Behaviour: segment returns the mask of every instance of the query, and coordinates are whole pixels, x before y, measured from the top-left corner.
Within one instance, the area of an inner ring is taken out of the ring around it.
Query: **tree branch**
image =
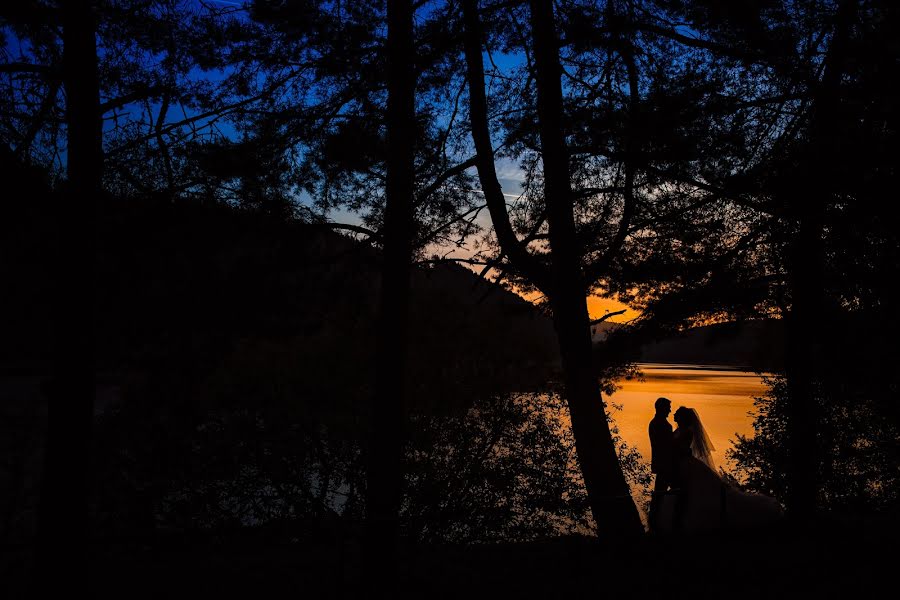
[[[471,224],[485,207],[483,204],[472,207],[464,213],[442,224],[433,230],[427,235],[420,240],[420,244],[424,245],[432,241],[443,231],[447,229],[456,223],[465,221]]]
[[[0,73],[34,73],[46,75],[56,72],[51,66],[30,63],[18,62],[13,63],[6,63],[0,64]]]
[[[344,223],[328,222],[316,222],[312,223],[305,223],[304,226],[333,230],[345,230],[366,235],[371,239],[379,241],[381,240],[381,235],[377,232],[362,226]]]
[[[249,105],[273,94],[275,90],[279,88],[291,78],[286,76],[274,83],[272,87],[259,94],[219,108],[209,110],[177,122],[168,124],[161,129],[124,143],[118,147],[110,149],[106,154],[107,157],[130,149],[141,144],[154,139],[159,135],[164,134],[179,128],[210,118],[219,119],[234,111]]]
[[[147,99],[159,94],[166,90],[166,86],[150,86],[143,89],[133,91],[123,96],[103,102],[99,107],[102,114],[121,107],[133,102]]]
[[[14,153],[16,157],[20,159],[27,153],[38,134],[46,123],[47,117],[53,109],[56,104],[57,98],[62,83],[60,79],[55,79],[50,82],[48,92],[42,101],[41,105],[37,113],[33,118],[28,129],[25,133],[21,142],[16,148]]]
[[[548,290],[550,275],[518,239],[513,230],[501,186],[497,177],[494,162],[494,154],[488,127],[488,113],[484,82],[484,71],[481,40],[482,36],[476,0],[463,0],[464,41],[469,89],[470,117],[473,142],[476,148],[477,168],[483,191],[502,253],[506,255],[514,265],[540,289]]]
[[[686,46],[701,49],[709,50],[728,57],[744,60],[755,61],[764,59],[767,55],[762,52],[755,52],[739,47],[734,47],[723,44],[689,36],[679,33],[673,29],[669,29],[661,26],[643,23],[630,25],[635,30],[650,33],[654,33],[661,36],[680,43]]]
[[[446,170],[435,178],[433,182],[421,190],[417,195],[416,202],[421,204],[430,195],[440,188],[441,185],[449,179],[464,172],[468,169],[476,165],[478,158],[474,156]]]
[[[623,308],[622,310],[611,312],[606,313],[601,318],[595,319],[590,322],[590,325],[596,325],[606,321],[611,317],[623,314],[628,310]]]
[[[107,156],[113,155],[133,148],[143,143],[157,138],[158,135],[164,134],[190,124],[210,118],[220,118],[226,115],[230,112],[239,109],[261,98],[258,96],[240,101],[233,104],[204,112],[174,123],[170,123],[161,129],[129,141],[117,147],[111,149],[107,152]]]
[[[603,255],[597,262],[585,269],[585,278],[587,282],[592,282],[606,271],[620,251],[629,232],[630,223],[634,213],[636,200],[634,191],[636,166],[636,129],[635,124],[638,118],[640,103],[637,69],[635,59],[635,51],[632,41],[623,41],[619,53],[626,65],[629,85],[629,105],[625,147],[625,173],[623,210],[617,233],[606,249]]]

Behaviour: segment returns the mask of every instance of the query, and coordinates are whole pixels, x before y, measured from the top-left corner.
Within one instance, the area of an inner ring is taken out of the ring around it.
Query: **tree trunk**
[[[388,93],[387,116],[388,146],[383,260],[377,333],[375,390],[371,411],[367,481],[367,513],[366,538],[370,575],[385,582],[390,580],[398,534],[398,517],[402,488],[402,455],[406,417],[406,383],[410,282],[414,226],[413,202],[414,184],[414,162],[415,76],[413,68],[413,10],[411,0],[389,0],[388,5]]]
[[[790,459],[789,468],[789,492],[787,500],[788,513],[795,521],[804,521],[812,516],[816,506],[818,462],[816,421],[819,412],[816,385],[819,354],[818,329],[821,325],[822,266],[823,256],[821,251],[822,223],[817,214],[805,214],[801,220],[791,248],[789,284],[791,288],[792,306],[787,319],[788,347],[786,374],[790,398],[788,428]],[[817,199],[810,213],[821,213],[821,202]]]
[[[58,285],[54,335],[54,371],[48,390],[48,428],[39,521],[39,552],[36,566],[40,583],[65,581],[69,590],[84,589],[86,582],[88,527],[88,505],[91,434],[95,388],[93,335],[94,325],[94,272],[97,205],[101,187],[102,163],[102,123],[99,108],[99,87],[93,6],[88,0],[69,0],[62,3],[63,31],[63,82],[66,94],[67,151],[66,156],[68,180],[56,209],[58,224],[56,265]]]
[[[826,56],[822,81],[814,90],[807,151],[803,153],[797,180],[805,183],[807,187],[792,186],[786,204],[793,207],[797,222],[797,230],[789,248],[789,282],[792,306],[788,318],[788,350],[786,371],[790,400],[788,431],[790,449],[788,513],[795,521],[805,522],[813,516],[817,502],[819,457],[817,420],[820,410],[817,397],[825,391],[821,368],[823,340],[820,329],[826,321],[824,314],[825,280],[825,254],[824,241],[826,209],[831,191],[827,177],[827,164],[840,154],[833,130],[837,115],[843,58],[852,20],[855,14],[855,0],[843,0],[836,9],[834,34]]]
[[[564,137],[561,73],[551,0],[531,0],[531,20],[534,45],[539,120],[550,244],[552,253],[550,299],[561,352],[565,389],[570,410],[578,457],[599,534],[614,536],[638,535],[644,531],[620,465],[606,418],[598,380],[592,362],[592,348],[584,278],[581,268],[581,253],[577,247],[567,148]]]

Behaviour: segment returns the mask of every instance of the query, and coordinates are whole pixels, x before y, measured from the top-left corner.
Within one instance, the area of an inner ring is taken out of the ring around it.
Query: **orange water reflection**
[[[766,388],[760,376],[752,373],[715,366],[643,364],[644,381],[633,380],[620,382],[623,387],[608,398],[614,403],[622,406],[622,410],[613,413],[623,439],[630,446],[635,447],[649,462],[650,448],[647,427],[654,414],[654,401],[663,395],[672,401],[673,414],[680,405],[697,409],[716,451],[714,457],[716,464],[729,470],[725,460],[725,451],[732,447],[737,433],[749,436],[753,435],[752,418],[748,413],[753,409],[753,398],[765,394]],[[675,425],[670,414],[669,419],[674,429]]]

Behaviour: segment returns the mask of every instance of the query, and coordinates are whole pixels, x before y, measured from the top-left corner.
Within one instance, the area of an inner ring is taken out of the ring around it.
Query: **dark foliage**
[[[894,421],[884,418],[880,399],[874,397],[881,391],[862,380],[836,388],[817,387],[815,396],[816,420],[819,432],[818,440],[819,472],[818,506],[822,509],[842,513],[858,514],[895,507],[900,497],[900,474],[897,467],[896,441],[900,433]],[[784,376],[767,378],[770,389],[767,395],[755,400],[754,433],[752,437],[739,436],[734,450],[729,452],[728,458],[736,463],[735,475],[750,489],[784,499],[790,494],[790,482],[784,466],[790,463],[789,449],[784,443],[788,430],[790,394]]]
[[[414,117],[403,122],[412,139],[412,256],[410,365],[397,385],[409,390],[411,415],[402,520],[408,537],[429,542],[526,540],[589,526],[564,410],[547,386],[561,375],[552,321],[512,293],[450,263],[456,253],[529,291],[541,286],[513,256],[530,255],[541,269],[567,243],[571,308],[590,292],[627,302],[643,316],[593,349],[604,393],[633,370],[641,347],[703,323],[799,315],[806,320],[798,349],[817,363],[804,372],[817,439],[819,506],[851,513],[888,508],[897,501],[898,369],[900,248],[892,199],[897,193],[900,11],[888,0],[714,2],[669,0],[531,2],[558,22],[542,34],[560,64],[545,78],[562,81],[556,151],[542,147],[534,37],[528,2],[471,2],[484,28],[476,53],[486,58],[484,122],[488,154],[520,169],[521,184],[500,190],[514,244],[503,249],[483,218],[484,192],[475,188],[460,3],[416,2]],[[376,1],[255,0],[247,5],[163,0],[86,1],[96,22],[104,191],[68,208],[89,227],[58,217],[72,141],[64,120],[74,95],[64,93],[60,1],[25,0],[0,7],[0,168],[5,190],[0,212],[0,400],[3,404],[0,479],[0,532],[18,542],[33,531],[56,309],[65,305],[52,262],[61,255],[76,263],[66,277],[94,270],[95,349],[97,408],[92,510],[99,535],[148,536],[175,531],[352,530],[363,516],[365,401],[372,396],[378,270],[385,239],[387,71],[385,2]],[[789,492],[792,399],[785,379],[778,375],[757,405],[755,438],[741,438],[733,456],[748,487],[784,498]],[[566,196],[573,231],[549,244],[548,206]],[[615,439],[619,462],[633,487],[647,482],[637,456]],[[784,347],[739,354],[780,369]],[[334,233],[326,219],[352,212],[354,239]],[[568,188],[562,195],[546,194],[548,158]],[[98,252],[79,256],[95,238]]]
[[[218,410],[201,417],[196,427],[179,426],[177,416],[153,414],[131,402],[110,411],[100,420],[97,453],[101,458],[95,510],[97,530],[105,536],[146,537],[162,533],[232,535],[242,527],[273,532],[282,526],[291,535],[306,539],[318,532],[353,537],[366,513],[364,503],[365,472],[358,438],[336,428],[299,416],[288,408]],[[432,542],[497,542],[551,537],[569,533],[589,534],[592,528],[586,496],[574,458],[574,448],[566,409],[559,397],[550,393],[489,397],[457,416],[420,415],[412,420],[412,433],[405,454],[406,479],[401,514],[402,531],[408,539]],[[636,493],[645,494],[650,476],[639,456],[616,438],[625,471]]]

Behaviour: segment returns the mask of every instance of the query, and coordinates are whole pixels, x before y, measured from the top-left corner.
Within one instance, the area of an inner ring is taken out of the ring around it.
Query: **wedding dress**
[[[761,494],[745,492],[725,481],[718,473],[712,457],[713,447],[695,409],[687,409],[691,413],[673,434],[675,449],[676,492],[665,495],[660,511],[660,524],[664,530],[675,531],[680,521],[680,531],[688,533],[730,529],[746,529],[767,526],[777,523],[783,516],[783,511],[779,503],[774,498]]]

